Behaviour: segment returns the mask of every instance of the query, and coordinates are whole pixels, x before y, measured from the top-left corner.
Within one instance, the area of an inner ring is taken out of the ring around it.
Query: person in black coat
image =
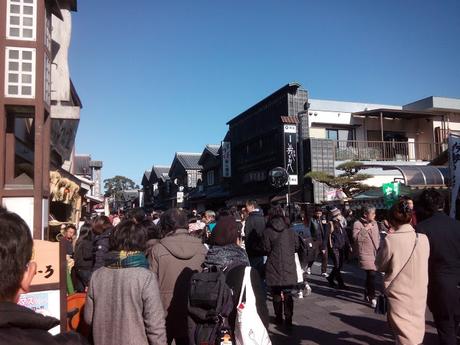
[[[341,271],[347,254],[352,251],[348,235],[346,230],[343,225],[342,221],[341,212],[335,207],[330,210],[330,217],[332,220],[328,223],[327,228],[326,236],[324,240],[328,247],[331,251],[334,267],[327,279],[331,287],[342,289],[345,290],[349,288],[344,283]],[[336,280],[338,284],[338,287],[335,282]]]
[[[430,245],[428,294],[427,303],[433,315],[441,345],[457,345],[457,335],[460,323],[460,222],[449,217],[442,212],[444,208],[444,200],[440,193],[434,190],[425,190],[422,194],[419,201],[425,212],[432,216],[417,224],[416,230],[421,233],[425,234],[428,238]]]
[[[93,220],[92,227],[94,235],[93,244],[93,251],[94,263],[92,271],[94,271],[104,266],[105,262],[105,257],[109,250],[109,240],[112,233],[113,228],[108,217],[104,216],[98,216]]]
[[[245,250],[240,247],[240,233],[239,226],[233,216],[227,216],[219,219],[210,238],[210,248],[208,252],[204,263],[204,267],[217,267],[221,269],[228,268],[226,275],[226,282],[233,292],[234,309],[229,317],[229,322],[233,333],[235,327],[236,311],[245,271],[245,268],[249,266],[249,261]],[[256,300],[256,305],[258,314],[265,326],[268,327],[269,323],[269,318],[264,291],[259,274],[255,269],[251,269],[251,282]]]
[[[299,237],[289,225],[289,221],[285,215],[284,210],[279,206],[274,206],[269,210],[267,227],[264,232],[264,247],[268,256],[266,266],[266,283],[271,289],[276,320],[279,325],[283,320],[283,306],[284,312],[285,322],[287,326],[291,326],[293,314],[294,304],[292,296],[292,291],[295,287],[297,283],[297,274],[295,260],[295,254],[299,249]],[[283,293],[284,299],[282,298]]]
[[[86,222],[81,226],[80,231],[79,237],[76,243],[75,247],[74,258],[75,264],[73,269],[75,273],[76,277],[75,286],[76,291],[80,292],[84,292],[89,285],[91,275],[93,266],[93,235],[92,228],[90,223]]]
[[[246,203],[246,208],[249,213],[245,223],[245,247],[251,266],[257,270],[263,280],[265,277],[264,262],[263,235],[266,225],[264,215],[262,210],[258,208],[257,202],[254,200],[248,200]]]
[[[0,254],[0,299],[0,345],[20,344],[25,345],[37,345],[41,344],[52,345],[75,345],[87,344],[86,340],[75,333],[65,333],[54,336],[47,331],[61,323],[57,319],[41,315],[33,310],[17,304],[21,295],[29,292],[30,285],[38,267],[35,262],[31,261],[33,244],[30,230],[25,222],[17,215],[0,208]]]
[[[322,208],[316,207],[312,218],[310,221],[310,231],[312,238],[312,243],[313,247],[311,248],[313,252],[312,259],[308,264],[307,270],[307,274],[311,274],[311,268],[314,262],[319,255],[321,255],[321,273],[323,277],[328,277],[327,272],[328,251],[327,250],[327,241],[325,241],[326,235],[326,222],[323,218]]]

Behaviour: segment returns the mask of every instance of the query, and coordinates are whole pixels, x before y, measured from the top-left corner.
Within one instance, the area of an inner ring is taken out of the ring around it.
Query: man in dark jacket
[[[54,337],[47,331],[59,324],[59,320],[41,315],[28,308],[18,305],[20,295],[28,292],[33,278],[36,272],[36,263],[31,261],[33,243],[30,230],[25,222],[17,215],[0,208],[0,345],[9,345],[13,344],[30,345],[44,344],[48,345],[67,344],[86,344],[88,343],[77,334],[63,334]]]
[[[321,254],[321,273],[323,277],[328,277],[327,272],[327,260],[328,262],[327,245],[325,240],[326,234],[326,225],[327,223],[323,217],[322,209],[319,207],[315,208],[313,216],[310,222],[310,232],[312,237],[313,253],[312,258],[313,260],[308,263],[307,274],[311,274],[311,268],[316,258]]]
[[[346,255],[351,249],[349,238],[345,228],[343,228],[341,211],[334,207],[330,211],[332,221],[328,223],[325,242],[331,250],[334,267],[327,279],[330,286],[336,288],[337,286],[335,281],[337,281],[339,289],[345,290],[349,288],[344,283],[341,272],[345,259]]]
[[[299,249],[299,237],[289,225],[289,222],[280,206],[275,206],[270,209],[268,223],[264,235],[264,247],[268,255],[266,270],[266,281],[271,290],[276,320],[278,324],[282,323],[284,311],[285,322],[287,326],[291,326],[293,314],[294,304],[292,296],[292,290],[298,282],[295,260],[295,254]]]
[[[249,214],[245,224],[245,246],[251,266],[258,271],[263,280],[265,278],[264,265],[263,235],[266,224],[263,211],[259,209],[256,200],[248,200],[246,203],[246,208]]]
[[[427,303],[433,315],[435,323],[437,328],[440,344],[445,345],[453,345],[457,344],[457,337],[460,321],[460,222],[452,219],[442,212],[444,208],[444,199],[436,190],[427,190],[422,193],[420,200],[420,204],[427,214],[431,214],[431,217],[417,224],[417,231],[426,234],[429,240],[430,246],[428,298]]]

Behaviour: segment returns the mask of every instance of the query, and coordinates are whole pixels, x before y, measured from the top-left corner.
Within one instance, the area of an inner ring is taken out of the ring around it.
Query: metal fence
[[[366,141],[344,140],[334,141],[335,145],[335,160],[341,161],[346,160],[373,161],[429,161],[437,157],[442,151],[442,145],[439,143],[402,142],[394,141]]]

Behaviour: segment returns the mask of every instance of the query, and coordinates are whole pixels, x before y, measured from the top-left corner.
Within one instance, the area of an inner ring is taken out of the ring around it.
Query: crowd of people
[[[87,293],[83,316],[91,331],[88,337],[65,333],[52,338],[46,331],[56,324],[56,320],[35,313],[15,304],[21,294],[28,291],[35,269],[32,259],[32,241],[29,230],[23,220],[5,210],[0,211],[0,345],[19,335],[25,344],[41,343],[36,339],[48,339],[48,343],[109,345],[120,344],[227,344],[240,331],[237,316],[250,285],[255,297],[255,306],[262,326],[269,328],[268,299],[272,300],[275,323],[289,330],[293,324],[295,297],[302,298],[315,260],[319,261],[322,276],[333,289],[349,289],[341,273],[347,258],[356,257],[365,273],[363,299],[373,308],[379,308],[380,297],[386,296],[388,307],[387,317],[397,344],[422,344],[425,332],[425,311],[427,303],[433,315],[441,344],[456,345],[460,316],[460,223],[444,214],[444,198],[436,190],[425,190],[415,204],[409,197],[400,198],[390,209],[383,212],[370,205],[352,211],[348,204],[342,208],[319,206],[293,214],[280,205],[272,205],[264,211],[254,200],[248,200],[243,208],[229,208],[207,211],[200,215],[196,210],[173,209],[147,214],[141,209],[122,215],[98,216],[82,225],[77,238],[77,229],[72,225],[66,226],[63,236],[67,255],[72,261],[72,281],[77,291]],[[376,286],[378,272],[383,272],[384,289]],[[333,268],[328,272],[329,258]]]

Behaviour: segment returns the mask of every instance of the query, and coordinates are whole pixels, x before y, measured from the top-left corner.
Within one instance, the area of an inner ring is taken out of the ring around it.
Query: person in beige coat
[[[169,345],[174,340],[176,345],[188,344],[188,325],[187,321],[188,291],[190,281],[193,273],[202,270],[202,265],[206,256],[207,250],[200,239],[189,234],[188,229],[188,220],[185,212],[176,208],[167,210],[160,218],[160,224],[166,236],[153,246],[148,254],[150,269],[157,274],[159,283],[160,294],[164,309],[166,313],[166,330]]]
[[[365,206],[363,209],[364,216],[355,222],[353,228],[353,239],[357,245],[360,265],[362,269],[366,271],[366,280],[364,292],[364,297],[365,301],[369,302],[373,308],[375,308],[377,301],[375,297],[375,284],[376,270],[375,261],[380,242],[380,234],[378,225],[375,219],[376,212],[375,207],[369,206]]]
[[[407,345],[417,345],[423,342],[425,331],[425,316],[427,296],[428,276],[428,261],[430,249],[427,237],[422,234],[416,234],[414,229],[410,224],[412,217],[412,211],[408,206],[406,201],[401,200],[390,209],[389,222],[392,227],[379,249],[375,263],[377,270],[386,273],[384,281],[385,293],[388,298],[389,305],[387,317],[391,328],[395,336],[396,344]]]

